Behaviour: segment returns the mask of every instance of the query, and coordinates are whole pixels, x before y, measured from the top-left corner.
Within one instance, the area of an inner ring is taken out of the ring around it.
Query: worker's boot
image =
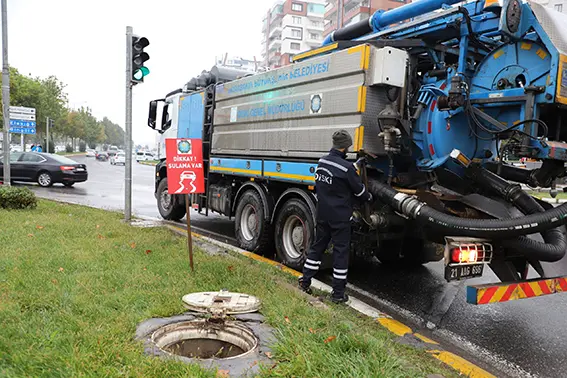
[[[349,296],[343,293],[342,295],[336,294],[333,292],[331,293],[331,298],[330,298],[333,303],[340,304],[347,303],[349,300]]]
[[[303,276],[300,276],[298,280],[298,285],[300,289],[301,290],[306,293],[310,295],[312,294],[312,291],[309,284],[304,280]]]

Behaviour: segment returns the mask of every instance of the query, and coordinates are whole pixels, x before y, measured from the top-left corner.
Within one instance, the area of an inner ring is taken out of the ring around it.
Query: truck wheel
[[[162,217],[167,220],[179,221],[186,215],[186,211],[183,205],[179,205],[175,199],[173,195],[168,194],[168,189],[167,178],[163,178],[160,182],[158,186],[157,193],[157,204],[159,212]]]
[[[235,235],[240,247],[249,251],[260,254],[265,252],[270,243],[271,233],[271,228],[268,221],[265,217],[265,210],[260,195],[254,190],[248,190],[243,193],[238,202],[235,215]]]
[[[275,242],[277,255],[279,259],[284,265],[297,270],[301,270],[307,255],[310,246],[314,238],[315,229],[312,215],[307,204],[298,199],[291,199],[286,202],[278,213],[275,225],[275,232],[276,238]]]

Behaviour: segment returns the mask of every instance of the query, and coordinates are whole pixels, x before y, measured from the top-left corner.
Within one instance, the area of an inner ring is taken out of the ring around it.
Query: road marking
[[[413,333],[411,328],[396,320],[389,318],[378,318],[377,321],[391,332],[401,337],[409,333],[409,334]]]
[[[406,325],[392,318],[386,314],[354,297],[350,297],[348,305],[359,312],[374,318],[379,323],[392,333],[400,337],[410,334],[431,346],[439,346],[439,343],[425,336],[418,333],[413,333],[412,329]],[[449,352],[443,350],[435,349],[426,349],[431,355],[462,374],[470,378],[496,378],[495,376],[461,357]],[[302,273],[287,267],[279,263],[253,253],[196,233],[192,232],[192,236],[197,239],[216,245],[226,250],[230,250],[257,261],[266,263],[275,267],[296,277],[302,276]],[[333,290],[330,286],[313,278],[312,283],[312,287],[325,292],[329,293]],[[187,231],[183,228],[168,223],[169,228],[181,235],[185,235]]]
[[[495,378],[497,377],[489,373],[481,368],[454,354],[446,351],[434,350],[427,351],[433,356],[458,371],[470,378]]]
[[[413,335],[424,342],[428,344],[439,345],[439,343],[419,333],[414,333]]]
[[[299,272],[284,265],[267,258],[258,255],[251,252],[246,251],[242,251],[241,254],[257,261],[267,263],[278,268],[279,269],[292,275],[296,277],[299,277],[303,274]]]

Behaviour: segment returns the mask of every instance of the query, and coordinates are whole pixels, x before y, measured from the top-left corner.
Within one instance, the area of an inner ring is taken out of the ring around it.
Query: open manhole
[[[258,340],[251,330],[244,326],[234,322],[225,322],[221,324],[212,323],[206,320],[199,320],[173,324],[163,327],[152,334],[152,340],[156,346],[168,353],[189,358],[208,359],[214,358],[219,359],[223,359],[241,357],[257,348],[258,344]]]
[[[222,290],[218,292],[193,293],[183,296],[184,306],[196,313],[208,314],[206,318],[202,316],[189,320],[166,324],[155,330],[151,336],[151,342],[164,353],[194,359],[204,360],[211,359],[234,359],[246,356],[257,351],[260,340],[244,322],[227,319],[227,315],[235,316],[257,312],[260,306],[260,300],[254,296]]]

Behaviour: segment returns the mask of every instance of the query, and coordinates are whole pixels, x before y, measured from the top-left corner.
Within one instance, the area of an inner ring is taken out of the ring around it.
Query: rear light
[[[445,257],[448,263],[452,265],[463,264],[490,263],[493,256],[493,249],[491,244],[487,241],[482,239],[466,238],[457,238],[447,237],[446,242]]]
[[[73,166],[60,166],[60,168],[62,171],[66,171],[73,170],[76,168]]]
[[[457,248],[453,248],[451,251],[451,261],[457,263],[475,263],[483,260],[484,256],[484,252],[480,250],[478,245],[472,245],[466,246],[463,250],[463,247]]]

